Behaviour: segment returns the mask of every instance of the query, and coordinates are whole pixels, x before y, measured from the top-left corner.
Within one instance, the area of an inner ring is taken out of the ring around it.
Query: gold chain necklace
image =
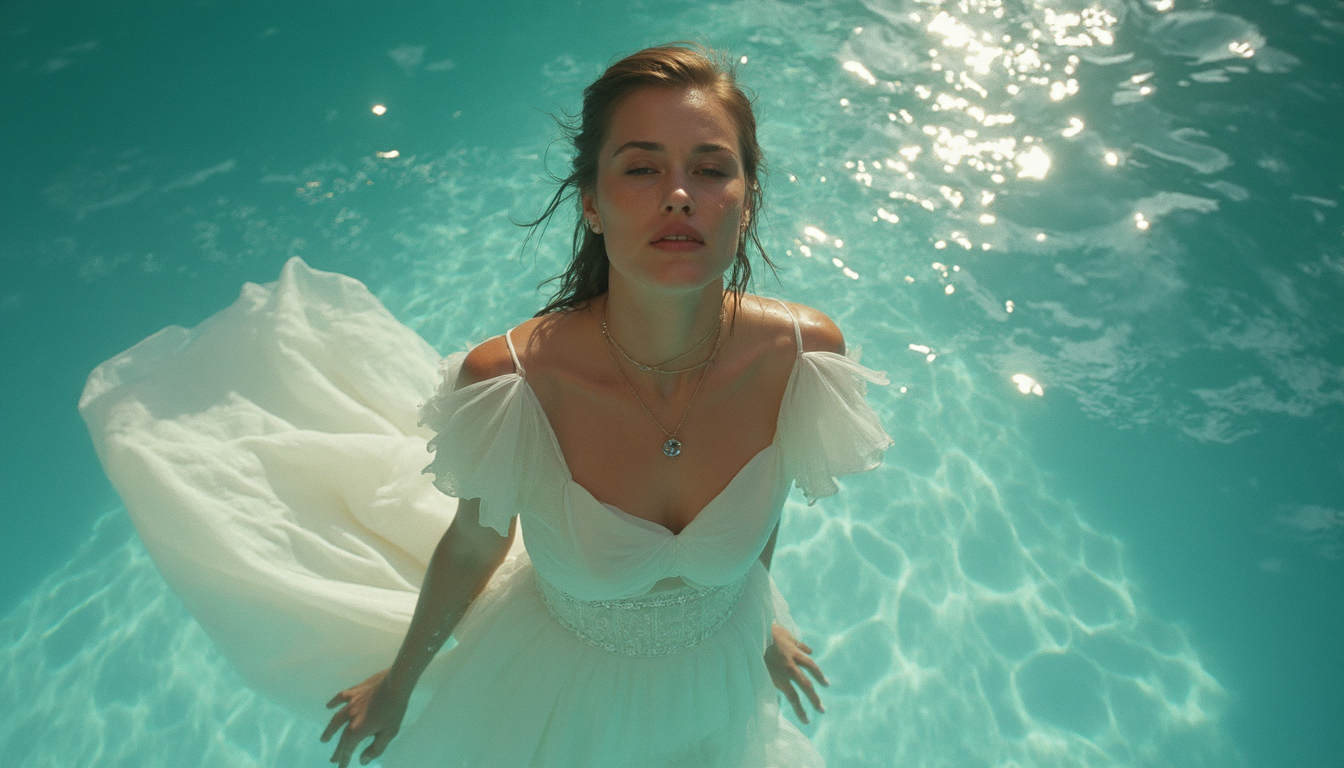
[[[709,371],[710,366],[715,359],[721,347],[722,336],[721,331],[716,338],[714,346],[708,359],[695,367],[705,367],[699,379],[686,408],[675,429],[670,432],[666,430],[646,405],[629,379],[624,372],[610,347],[616,346],[614,341],[606,331],[605,316],[606,307],[604,303],[603,335],[609,345],[607,351],[620,376],[625,382],[640,406],[667,438],[662,446],[662,453],[670,459],[681,455],[683,444],[676,436],[679,432]],[[717,327],[721,330],[721,322]],[[721,321],[723,316],[721,308]]]
[[[673,374],[687,372],[709,364],[709,358],[694,365],[679,369],[666,369],[664,366],[689,355],[703,346],[706,341],[720,329],[725,318],[726,309],[722,304],[717,324],[696,345],[685,352],[662,363],[650,366],[635,360],[623,349],[610,333],[607,324],[607,307],[604,302],[601,331],[605,339],[630,363],[639,369],[648,372],[667,374]]]

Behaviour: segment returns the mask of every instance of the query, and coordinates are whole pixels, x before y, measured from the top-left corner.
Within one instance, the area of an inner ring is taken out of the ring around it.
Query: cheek
[[[744,207],[741,202],[727,204],[722,210],[719,230],[722,235],[726,237],[739,233],[743,230],[745,222],[743,216]]]
[[[609,221],[613,229],[620,230],[622,222],[633,221],[639,217],[641,212],[650,205],[648,193],[636,185],[617,180],[608,182],[600,186],[598,211],[604,216],[604,227]]]
[[[723,225],[725,229],[740,229],[743,223],[743,214],[746,204],[746,198],[743,190],[737,189],[725,201],[722,211],[724,221]]]

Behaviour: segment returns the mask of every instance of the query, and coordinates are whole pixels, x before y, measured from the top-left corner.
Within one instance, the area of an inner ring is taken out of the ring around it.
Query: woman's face
[[[645,88],[628,95],[614,110],[598,162],[596,189],[582,194],[584,215],[602,231],[614,281],[627,280],[656,288],[676,290],[698,289],[720,278],[733,262],[743,229],[746,185],[736,128],[727,110],[698,89]]]

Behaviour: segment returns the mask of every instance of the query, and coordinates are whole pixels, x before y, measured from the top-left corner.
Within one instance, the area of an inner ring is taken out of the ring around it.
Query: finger
[[[320,741],[325,744],[350,718],[350,710],[347,708],[341,710],[334,714],[330,722],[321,737]]]
[[[811,674],[815,678],[825,686],[829,687],[829,682],[820,668],[816,661],[810,658],[800,658],[797,663],[801,666],[806,667]]]
[[[348,691],[342,691],[337,694],[326,704],[326,708],[331,709],[343,702],[348,700]]]
[[[797,646],[807,654],[813,654],[813,649],[809,646],[801,641],[798,641]]]
[[[380,756],[385,749],[388,743],[395,734],[390,728],[379,732],[370,745],[364,752],[361,757],[361,763],[366,764]]]
[[[805,724],[809,722],[805,711],[802,706],[800,698],[796,690],[790,685],[786,685],[784,692],[786,697],[792,706],[799,720]]]
[[[347,768],[351,757],[359,742],[363,740],[363,736],[354,736],[355,730],[353,727],[348,727],[343,733],[337,748],[336,752],[333,756],[332,761],[338,763],[341,768]]]
[[[824,708],[821,703],[820,699],[812,683],[802,671],[801,669],[796,668],[794,673],[797,684],[801,687],[816,710],[820,712],[825,712]]]

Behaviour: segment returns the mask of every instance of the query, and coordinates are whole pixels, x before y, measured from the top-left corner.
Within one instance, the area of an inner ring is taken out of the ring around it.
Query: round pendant
[[[681,442],[674,438],[670,438],[663,444],[662,449],[664,455],[670,458],[678,456],[681,452]]]

